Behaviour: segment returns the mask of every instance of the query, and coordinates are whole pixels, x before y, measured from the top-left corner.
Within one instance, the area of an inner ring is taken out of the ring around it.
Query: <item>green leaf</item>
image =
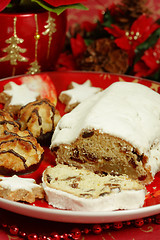
[[[64,5],[63,5],[59,7],[54,7],[49,4],[46,3],[42,0],[32,0],[32,2],[35,2],[43,8],[48,11],[50,11],[56,13],[58,15],[59,15],[64,11],[67,9],[77,9],[84,10],[88,10],[88,8],[81,4]]]
[[[106,27],[110,27],[113,22],[113,19],[111,15],[109,10],[107,10],[104,15],[103,20],[103,26]]]

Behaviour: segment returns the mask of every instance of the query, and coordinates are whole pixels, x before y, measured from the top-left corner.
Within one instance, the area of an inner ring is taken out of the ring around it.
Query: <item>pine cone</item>
[[[90,71],[94,71],[107,72],[122,74],[126,72],[128,68],[128,56],[126,52],[121,49],[117,47],[113,40],[105,38],[101,38],[103,39],[98,39],[94,41],[91,45],[90,44],[82,57],[77,60],[78,69]]]
[[[151,14],[150,10],[146,7],[147,0],[143,0],[139,1],[135,0],[122,0],[121,3],[122,4],[117,4],[117,6],[120,10],[117,15],[117,13],[116,12],[115,20],[117,25],[125,30],[128,30],[135,20],[141,16],[143,14],[149,15]]]

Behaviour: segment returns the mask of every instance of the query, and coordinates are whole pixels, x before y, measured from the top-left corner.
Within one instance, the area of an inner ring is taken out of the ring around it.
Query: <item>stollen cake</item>
[[[124,82],[115,82],[104,90],[87,99],[70,112],[64,115],[59,122],[53,134],[50,148],[55,152],[57,163],[64,163],[69,165],[88,169],[96,173],[118,175],[125,174],[129,176],[130,178],[139,180],[146,184],[151,182],[153,180],[154,176],[160,169],[160,95],[148,87],[138,83]]]
[[[129,179],[126,175],[116,176],[112,176],[108,174],[107,176],[100,176],[88,170],[83,169],[79,169],[75,167],[71,167],[67,165],[58,164],[54,167],[49,167],[44,171],[42,180],[43,180],[42,186],[43,186],[46,195],[46,199],[50,205],[52,205],[57,208],[78,211],[107,211],[123,209],[133,209],[138,208],[143,206],[145,197],[145,190],[144,186],[137,181]]]

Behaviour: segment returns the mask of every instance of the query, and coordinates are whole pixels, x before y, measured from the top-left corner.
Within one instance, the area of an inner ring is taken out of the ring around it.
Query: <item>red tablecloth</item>
[[[52,233],[50,232],[55,232],[59,233],[60,236],[65,233],[70,233],[73,228],[84,229],[85,227],[89,229],[92,229],[93,225],[87,225],[67,223],[60,223],[49,221],[41,220],[23,216],[13,213],[8,212],[3,210],[0,210],[0,215],[1,217],[5,215],[6,216],[2,219],[5,221],[7,220],[9,225],[10,223],[11,225],[15,224],[18,226],[20,230],[27,232],[28,236],[31,233],[42,233],[40,234],[47,236],[45,235]],[[105,230],[100,234],[93,234],[92,232],[88,234],[83,234],[80,239],[83,240],[125,240],[143,240],[141,239],[148,240],[159,240],[160,238],[160,225],[159,225],[155,223],[146,223],[141,227],[136,227],[132,224],[131,226],[125,226],[118,230],[114,229],[110,226],[110,230]],[[17,236],[11,235],[3,230],[1,228],[0,233],[0,240],[19,240],[21,239]],[[59,240],[60,240],[64,238],[60,238]]]

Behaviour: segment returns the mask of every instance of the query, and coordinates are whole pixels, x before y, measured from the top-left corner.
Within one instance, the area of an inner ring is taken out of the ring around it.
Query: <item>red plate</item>
[[[48,73],[43,73],[32,76],[29,76],[35,78],[39,77],[43,79],[49,79],[48,83],[50,82],[52,88],[47,88],[53,90],[55,87],[56,91],[55,96],[58,96],[61,91],[66,90],[70,82],[73,81],[81,84],[85,82],[88,78],[92,83],[92,85],[96,87],[100,87],[104,89],[114,82],[118,81],[137,82],[149,87],[154,90],[160,93],[160,83],[142,79],[124,75],[118,75],[105,73],[85,72],[50,72]],[[156,174],[155,179],[150,185],[146,187],[148,192],[145,202],[144,207],[156,205],[160,203],[160,172]],[[20,176],[23,177],[32,177],[38,182],[40,182],[42,173],[49,164],[54,166],[55,162],[54,156],[49,149],[50,148],[45,148],[44,160],[42,162],[38,170],[33,173]],[[22,80],[24,76],[17,76],[17,77],[1,80],[0,85],[0,91],[2,91],[5,84],[9,81],[13,81],[19,84],[23,82]],[[37,201],[32,205],[47,208],[53,208],[48,205],[45,201]],[[63,116],[65,106],[58,101],[57,104],[57,108],[60,112]],[[158,207],[158,211],[157,208],[155,213],[160,212],[160,207]],[[50,96],[50,91],[46,95]],[[27,78],[27,76],[24,77]]]

